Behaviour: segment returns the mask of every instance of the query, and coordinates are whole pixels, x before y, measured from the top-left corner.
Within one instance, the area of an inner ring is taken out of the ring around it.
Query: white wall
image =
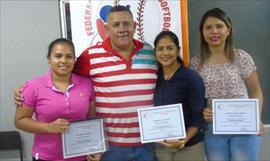
[[[13,91],[27,80],[42,74],[47,71],[48,67],[46,57],[47,47],[50,41],[61,36],[60,27],[59,13],[58,0],[16,0],[0,0],[0,16],[1,14],[0,23],[1,34],[0,45],[1,52],[0,63],[0,115],[0,131],[16,130],[13,124],[13,117],[15,109],[12,97],[13,95]],[[28,161],[31,157],[32,135],[21,131],[24,148],[24,156]],[[3,159],[4,154],[0,154],[0,161],[5,161],[8,159]],[[13,152],[7,156],[9,157],[13,156]]]

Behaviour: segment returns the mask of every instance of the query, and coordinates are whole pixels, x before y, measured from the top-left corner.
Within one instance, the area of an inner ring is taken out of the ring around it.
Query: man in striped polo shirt
[[[109,143],[109,151],[104,153],[102,157],[102,161],[151,161],[155,160],[154,149],[154,144],[141,144],[137,112],[138,108],[153,106],[153,97],[157,75],[156,77],[156,72],[157,68],[154,51],[150,45],[133,39],[136,25],[131,12],[128,7],[122,6],[115,6],[108,12],[107,23],[105,27],[109,37],[102,42],[88,48],[83,52],[77,60],[74,71],[80,74],[90,77],[93,81],[96,94],[96,115],[105,119],[105,125]]]

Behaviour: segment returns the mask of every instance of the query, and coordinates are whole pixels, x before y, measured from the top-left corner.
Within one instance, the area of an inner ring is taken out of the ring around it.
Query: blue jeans
[[[258,158],[260,145],[261,137],[257,135],[219,135],[221,134],[215,135],[213,133],[212,126],[211,122],[208,127],[210,128],[204,133],[204,138],[205,148],[207,156],[208,161],[256,161]]]
[[[101,161],[157,161],[154,150],[155,150],[155,144],[151,143],[148,144],[143,144],[142,146],[136,147],[127,147],[115,146],[109,145],[109,151],[105,152],[102,156]]]

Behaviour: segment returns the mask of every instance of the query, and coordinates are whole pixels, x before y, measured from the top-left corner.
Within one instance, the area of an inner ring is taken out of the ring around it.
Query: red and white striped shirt
[[[108,37],[103,43],[99,43],[94,46],[87,48],[80,56],[77,60],[74,70],[78,73],[83,75],[90,76],[94,84],[96,95],[96,108],[97,116],[104,118],[107,135],[110,144],[117,146],[137,146],[141,145],[139,127],[137,113],[138,108],[153,106],[153,97],[157,75],[156,76],[157,66],[153,49],[149,44],[140,42],[134,39],[135,48],[132,52],[129,60],[126,59],[114,50],[112,48]]]

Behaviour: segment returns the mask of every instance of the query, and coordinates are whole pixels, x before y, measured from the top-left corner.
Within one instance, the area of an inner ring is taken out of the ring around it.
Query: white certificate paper
[[[213,117],[213,133],[216,134],[258,134],[259,132],[259,110],[258,99],[213,99],[212,104],[214,116]]]
[[[92,119],[94,120],[89,120],[74,122],[71,123],[68,131],[62,134],[63,153],[64,157],[65,158],[69,158],[73,157],[80,156],[97,153],[106,151],[106,147],[104,133],[103,120],[101,119]]]
[[[141,140],[142,143],[147,143],[154,142],[163,141],[166,139],[177,139],[186,138],[186,134],[184,120],[183,116],[182,105],[180,104],[171,104],[173,105],[160,106],[145,108],[138,109],[138,114],[140,130]]]

